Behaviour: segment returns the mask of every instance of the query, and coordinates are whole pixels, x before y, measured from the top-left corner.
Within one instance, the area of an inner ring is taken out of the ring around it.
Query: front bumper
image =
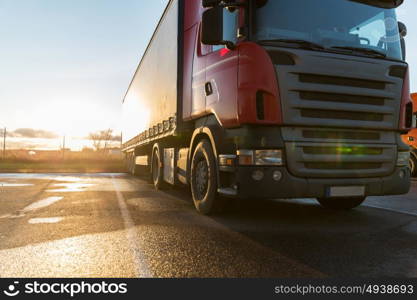
[[[408,167],[396,168],[395,172],[391,175],[386,177],[376,178],[301,178],[292,176],[285,167],[238,167],[235,169],[236,179],[236,196],[240,198],[317,198],[326,197],[328,188],[334,186],[366,186],[366,196],[379,196],[408,194],[411,184],[410,172]],[[257,170],[262,170],[264,173],[264,177],[261,181],[257,181],[252,178],[252,173]],[[273,171],[279,171],[283,174],[282,179],[278,182],[273,179]]]

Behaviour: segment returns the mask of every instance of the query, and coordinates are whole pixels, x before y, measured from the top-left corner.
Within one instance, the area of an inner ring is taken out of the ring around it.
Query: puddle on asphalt
[[[21,212],[18,212],[14,214],[8,214],[0,216],[0,220],[3,219],[17,219],[25,216],[25,214]]]
[[[0,219],[3,219],[12,218],[12,215],[10,214],[5,214],[7,215],[0,216]]]
[[[52,186],[57,187],[59,187],[57,189],[47,190],[47,192],[83,192],[88,188],[94,186],[95,186],[95,184],[77,183],[63,183],[59,184],[55,184]]]
[[[29,224],[53,224],[61,222],[64,218],[60,217],[53,217],[49,218],[33,218],[28,221]]]
[[[28,184],[20,183],[22,184],[16,183],[12,183],[0,182],[0,187],[26,187],[35,185],[33,184]]]
[[[32,186],[37,184],[26,184],[25,181],[32,180],[50,180],[55,183],[50,186],[48,192],[56,192],[60,193],[71,192],[99,191],[108,192],[114,192],[114,187],[112,182],[117,182],[118,190],[122,192],[131,192],[147,190],[151,191],[154,187],[147,183],[139,180],[130,180],[124,176],[126,174],[110,174],[104,173],[102,174],[73,174],[69,175],[59,174],[0,174],[0,180],[5,186],[14,187],[19,187]]]
[[[79,182],[84,180],[85,179],[74,177],[69,177],[60,176],[52,178],[51,177],[52,180],[57,181],[74,182]]]

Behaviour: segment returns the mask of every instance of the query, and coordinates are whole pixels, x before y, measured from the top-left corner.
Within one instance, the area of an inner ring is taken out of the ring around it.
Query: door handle
[[[207,82],[205,85],[205,90],[206,96],[209,96],[213,94],[213,90],[211,82]]]

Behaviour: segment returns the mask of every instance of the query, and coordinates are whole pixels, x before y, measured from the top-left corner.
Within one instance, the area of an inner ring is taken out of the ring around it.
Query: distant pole
[[[5,126],[3,133],[3,160],[5,160],[6,156],[6,139],[7,133],[7,129]]]
[[[62,148],[63,152],[62,154],[63,156],[62,157],[64,161],[65,158],[65,150],[66,144],[65,146],[66,141],[66,137],[64,134],[63,139],[63,150]]]

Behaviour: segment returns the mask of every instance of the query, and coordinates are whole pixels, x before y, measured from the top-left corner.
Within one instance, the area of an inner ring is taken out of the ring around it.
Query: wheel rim
[[[416,172],[416,164],[414,160],[413,159],[412,157],[409,162],[409,167],[411,171],[411,173],[413,176]]]
[[[157,152],[155,152],[152,164],[152,171],[153,181],[155,184],[158,180],[160,175],[159,156]]]
[[[207,162],[205,159],[201,159],[196,165],[195,170],[195,186],[196,186],[195,190],[197,198],[201,200],[202,199],[204,198],[206,194],[208,189],[209,177],[209,170]]]

